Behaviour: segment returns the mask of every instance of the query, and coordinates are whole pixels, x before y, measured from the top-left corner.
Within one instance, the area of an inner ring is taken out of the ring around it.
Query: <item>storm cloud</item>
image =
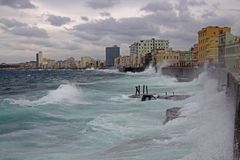
[[[111,15],[111,13],[107,12],[102,12],[99,14],[103,17],[110,17]]]
[[[11,33],[12,34],[21,36],[30,37],[47,38],[48,36],[48,34],[46,30],[33,26],[29,26],[28,24],[20,22],[14,19],[9,19],[1,18],[0,21],[0,28],[1,28],[7,32]]]
[[[151,2],[149,3],[145,6],[140,9],[148,12],[166,11],[168,11],[173,9],[172,4],[168,3],[170,2],[164,1],[161,1],[157,2]]]
[[[14,20],[16,19],[11,19],[1,18],[0,19],[1,28],[5,30],[12,28],[19,27],[27,26],[27,24]]]
[[[87,3],[88,6],[94,9],[98,9],[109,8],[119,3],[121,1],[117,0],[89,0]]]
[[[0,0],[0,5],[7,6],[12,8],[21,9],[30,9],[35,8],[37,7],[33,4],[32,4],[30,0]]]
[[[89,21],[89,18],[85,16],[83,16],[80,18],[84,21]]]
[[[33,53],[41,49],[52,57],[66,56],[67,54],[78,57],[88,55],[100,58],[104,56],[106,46],[119,45],[123,53],[129,54],[129,45],[134,42],[143,39],[149,39],[154,38],[170,40],[170,46],[176,50],[188,50],[193,44],[197,42],[197,32],[202,28],[208,26],[228,26],[232,28],[232,33],[236,35],[240,35],[240,22],[238,17],[240,2],[239,0],[231,0],[231,3],[226,1],[208,0],[147,0],[131,0],[127,1],[123,0],[68,0],[70,1],[60,0],[0,0],[0,7],[1,11],[0,18],[0,30],[2,41],[0,49],[0,58],[4,57],[3,53],[11,52],[14,60],[17,56],[28,55],[24,52]],[[32,49],[28,48],[31,43]]]
[[[58,16],[54,15],[48,15],[47,21],[52,25],[55,26],[61,26],[66,24],[70,22],[71,22],[71,18],[67,17]]]
[[[100,41],[102,38],[107,37],[111,38],[111,37],[121,41],[125,38],[127,39],[131,39],[142,36],[152,36],[156,35],[160,32],[159,28],[156,27],[150,23],[146,23],[143,18],[125,18],[118,20],[117,20],[113,18],[107,18],[109,19],[100,20],[92,22],[85,24],[80,24],[76,26],[74,26],[73,30],[73,34],[78,37],[81,38],[92,41]]]

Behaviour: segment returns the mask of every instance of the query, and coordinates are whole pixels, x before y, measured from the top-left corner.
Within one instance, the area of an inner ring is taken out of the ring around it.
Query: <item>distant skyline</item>
[[[233,34],[240,35],[240,22],[239,18],[240,12],[240,0],[167,0],[102,0],[40,0],[0,0],[0,63],[5,62],[9,63],[20,62],[35,60],[35,55],[39,50],[43,51],[45,57],[58,60],[73,57],[77,59],[83,56],[90,56],[99,59],[105,59],[105,47],[109,46],[118,45],[121,49],[121,54],[125,55],[129,54],[129,45],[133,42],[142,39],[158,38],[162,39],[166,39],[170,41],[170,47],[182,50],[188,50],[193,44],[197,42],[197,31],[204,27],[211,25],[227,26],[231,27]]]

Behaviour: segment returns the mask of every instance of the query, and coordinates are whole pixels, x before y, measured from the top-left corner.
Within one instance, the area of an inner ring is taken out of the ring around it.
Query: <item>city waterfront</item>
[[[215,0],[137,0],[83,0],[79,1],[73,0],[66,1],[62,0],[0,0],[0,143],[0,160],[240,160],[240,23],[239,19],[240,7],[240,0],[219,1]]]
[[[76,159],[93,160],[100,159],[157,160],[180,159],[184,160],[195,159],[232,159],[233,148],[234,114],[234,107],[225,95],[225,91],[218,92],[218,81],[208,78],[206,73],[202,73],[199,78],[189,82],[179,83],[175,78],[165,76],[160,73],[156,73],[153,67],[141,73],[120,73],[115,70],[69,70],[1,71],[0,84],[0,159],[36,160],[41,159],[61,160]],[[179,101],[167,100],[158,100],[143,102],[138,99],[131,99],[127,96],[134,94],[136,85],[142,85],[147,83],[150,93],[164,94],[166,92],[191,95],[188,99]],[[168,122],[164,125],[166,110],[173,107],[180,107],[181,117]]]

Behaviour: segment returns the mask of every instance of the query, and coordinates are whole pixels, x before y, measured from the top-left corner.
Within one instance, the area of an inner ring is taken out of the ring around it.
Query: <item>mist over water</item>
[[[209,78],[206,73],[202,73],[199,77],[191,82],[180,83],[174,78],[165,76],[155,72],[155,68],[150,68],[142,73],[122,73],[112,70],[64,71],[23,71],[19,72],[11,71],[1,71],[0,86],[0,159],[35,160],[45,159],[58,160],[95,160],[99,159],[108,160],[177,160],[225,160],[232,159],[234,112],[233,104],[226,98],[225,91],[217,92],[217,81]],[[138,99],[131,99],[127,97],[135,92],[135,86],[147,84],[151,93],[163,94],[165,92],[174,92],[178,94],[192,95],[189,99],[179,101],[161,100],[142,102]],[[181,107],[181,116],[163,125],[166,108]]]

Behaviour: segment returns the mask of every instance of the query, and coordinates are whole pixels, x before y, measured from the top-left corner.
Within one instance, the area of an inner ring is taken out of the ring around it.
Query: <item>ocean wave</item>
[[[84,97],[82,92],[80,88],[73,84],[61,84],[56,90],[52,90],[47,93],[47,95],[37,100],[33,100],[33,101],[25,99],[5,99],[5,101],[9,101],[12,104],[17,104],[21,106],[35,106],[51,104],[59,104],[70,105],[85,104],[89,104],[88,102],[84,101]]]

